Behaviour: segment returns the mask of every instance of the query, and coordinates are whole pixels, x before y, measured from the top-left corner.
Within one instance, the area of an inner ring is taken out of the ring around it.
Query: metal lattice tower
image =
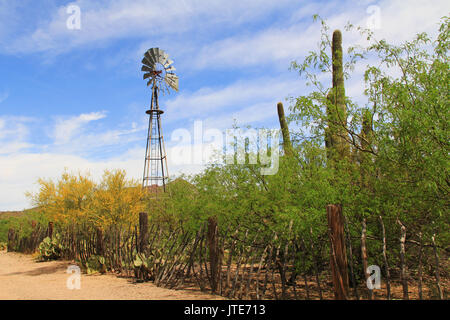
[[[142,69],[145,73],[143,78],[148,80],[147,86],[152,86],[152,95],[150,107],[146,112],[149,116],[149,125],[146,150],[143,180],[143,187],[156,194],[161,190],[166,191],[166,187],[169,177],[168,171],[167,158],[161,124],[161,116],[164,112],[159,107],[158,97],[161,87],[169,93],[169,87],[178,91],[178,77],[172,72],[176,69],[172,65],[173,61],[171,61],[166,53],[158,48],[152,48],[147,51],[144,56]]]

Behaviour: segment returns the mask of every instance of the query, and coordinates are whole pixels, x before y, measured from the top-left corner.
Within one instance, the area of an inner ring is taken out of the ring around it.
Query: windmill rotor
[[[162,50],[158,48],[151,48],[144,54],[144,58],[142,60],[142,66],[141,71],[144,71],[143,79],[146,80],[148,79],[147,86],[150,86],[165,90],[169,93],[169,89],[173,90],[178,91],[178,85],[179,81],[178,76],[173,72],[177,69],[173,66],[173,61],[170,59],[168,54]]]

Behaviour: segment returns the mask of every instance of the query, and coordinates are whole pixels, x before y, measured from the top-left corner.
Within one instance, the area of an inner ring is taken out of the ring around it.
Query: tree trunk
[[[366,238],[367,227],[366,226],[366,218],[364,218],[362,222],[361,246],[361,255],[363,264],[364,272],[366,283],[366,285],[368,280],[370,276],[371,275],[367,272],[368,266],[368,259],[367,255]],[[373,300],[373,290],[369,289],[369,294],[368,296],[369,300]]]
[[[385,227],[381,216],[379,216],[379,218],[382,230],[383,246],[383,256],[385,268],[386,277],[386,281],[387,299],[389,300],[391,299],[390,280],[390,274],[388,262],[387,257],[387,249],[386,240]]]
[[[432,238],[432,242],[434,251],[436,267],[435,265],[435,274],[436,282],[438,290],[440,300],[444,300],[442,288],[440,283],[439,264],[439,258],[435,241],[435,235],[433,235]]]
[[[347,239],[347,241],[349,249],[349,257],[350,261],[349,262],[350,267],[350,271],[352,282],[354,289],[355,296],[358,301],[359,299],[359,294],[357,289],[357,285],[355,277],[355,275],[353,267],[353,252],[352,248],[350,231],[348,226],[348,222],[344,215],[344,218],[345,224]]]
[[[140,230],[139,237],[139,242],[138,249],[137,247],[138,252],[143,253],[146,251],[148,242],[148,214],[145,212],[140,212],[139,215],[139,232]]]
[[[211,289],[213,294],[217,292],[219,279],[219,270],[221,266],[220,259],[220,252],[218,240],[218,232],[217,217],[210,217],[208,220],[208,231],[207,238],[208,236],[209,258],[210,269]]]
[[[8,238],[7,251],[10,252],[14,251],[15,249],[15,230],[11,228],[8,231]]]
[[[423,243],[422,234],[420,231],[419,236],[419,240],[420,242],[418,262],[419,263],[418,270],[418,276],[419,280],[418,287],[419,299],[422,300],[423,300],[423,289],[422,291],[423,283],[423,279],[422,275],[423,271],[422,259],[423,249]]]
[[[335,299],[338,300],[348,300],[348,295],[349,282],[348,277],[348,267],[344,231],[344,221],[342,213],[342,205],[329,205],[326,207],[328,222],[328,232],[330,240],[330,261],[331,271],[333,279]]]
[[[49,222],[48,225],[48,236],[51,240],[53,236],[53,228],[54,226],[53,222]]]
[[[405,241],[406,243],[406,228],[398,219],[398,223],[399,223],[401,227],[400,248],[400,252],[401,272],[401,276],[403,291],[403,299],[405,300],[409,300],[408,289],[407,277],[406,262]]]

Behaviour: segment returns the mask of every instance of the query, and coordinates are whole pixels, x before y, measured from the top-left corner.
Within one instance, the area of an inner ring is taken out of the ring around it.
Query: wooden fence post
[[[385,269],[386,275],[386,283],[387,299],[390,300],[391,298],[390,278],[390,274],[388,262],[387,257],[387,252],[386,235],[385,228],[382,217],[380,214],[379,219],[381,225],[383,242],[383,256]]]
[[[76,235],[74,224],[73,223],[70,227],[71,238],[71,257],[73,260],[77,260],[78,259],[78,255]]]
[[[344,216],[345,227],[345,231],[347,239],[348,246],[349,252],[349,257],[350,261],[349,262],[352,285],[353,286],[356,299],[359,300],[359,294],[357,288],[357,284],[353,267],[353,251],[352,247],[350,230],[348,225],[348,221]]]
[[[432,243],[434,252],[435,260],[436,265],[434,269],[435,269],[435,274],[436,282],[438,290],[439,298],[440,300],[444,300],[444,298],[442,288],[440,283],[439,266],[439,258],[435,241],[435,235],[434,233],[431,239],[432,239]]]
[[[209,217],[208,220],[208,231],[207,235],[208,239],[209,254],[210,270],[211,287],[212,293],[216,293],[217,291],[219,279],[219,269],[221,268],[220,257],[220,252],[218,238],[218,232],[217,217]]]
[[[11,228],[8,231],[8,239],[7,248],[7,252],[10,252],[14,251],[15,243],[15,230]]]
[[[148,214],[145,212],[140,212],[139,217],[139,232],[140,230],[139,237],[139,244],[138,249],[137,247],[138,252],[142,253],[145,252],[148,242]]]
[[[401,272],[401,276],[403,291],[403,299],[405,300],[409,300],[408,289],[407,275],[406,264],[406,252],[405,248],[406,236],[406,228],[398,219],[397,222],[401,227],[400,248],[400,254]]]
[[[49,222],[48,225],[48,236],[51,240],[53,236],[53,222]]]
[[[361,241],[361,256],[363,264],[363,271],[365,276],[366,286],[370,275],[368,272],[368,262],[367,247],[366,243],[367,231],[366,218],[363,218],[362,224]],[[373,300],[373,290],[369,288],[368,287],[369,291],[369,297],[368,295],[369,300]]]
[[[135,225],[136,241],[136,249],[139,254],[145,253],[148,245],[148,214],[145,212],[139,212],[139,234],[137,233],[137,229]],[[135,268],[135,275],[138,282],[146,281],[150,280],[149,269],[142,264],[139,268]],[[117,238],[120,242],[120,232]],[[119,250],[120,252],[119,246],[116,247],[119,254]],[[154,283],[158,286],[157,282]]]
[[[323,297],[321,285],[319,274],[319,271],[317,257],[315,253],[314,243],[313,238],[313,234],[312,227],[310,227],[310,236],[311,234],[310,241],[309,240],[310,244],[311,253],[313,261],[314,272],[318,289],[319,295],[320,300],[323,300]]]
[[[330,252],[331,254],[330,259],[331,271],[333,279],[334,291],[336,300],[347,300],[348,298],[349,283],[347,266],[348,268],[344,231],[344,220],[342,212],[342,205],[329,205],[326,207],[328,222],[328,232],[330,240]]]
[[[423,300],[423,288],[422,290],[423,284],[423,267],[422,263],[423,247],[423,243],[422,234],[423,233],[419,232],[419,239],[420,243],[418,261],[419,264],[418,269],[418,281],[419,279],[418,288],[419,300]]]
[[[104,249],[103,232],[101,228],[96,228],[96,255],[103,256],[104,256]]]
[[[31,223],[32,231],[30,235],[29,249],[30,253],[33,253],[38,245],[37,240],[37,233],[36,229],[37,223],[34,219]]]

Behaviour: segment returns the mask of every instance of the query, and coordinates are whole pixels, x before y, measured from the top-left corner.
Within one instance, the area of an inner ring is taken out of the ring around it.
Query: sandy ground
[[[31,256],[3,251],[0,251],[0,300],[33,300],[37,299],[44,300],[160,300],[201,300],[220,299],[220,297],[205,294],[198,291],[184,290],[173,290],[157,287],[151,283],[143,283],[135,284],[130,279],[122,278],[112,275],[102,275],[96,274],[90,275],[81,274],[81,288],[72,290],[67,288],[67,280],[71,275],[66,272],[71,263],[66,261],[36,262]]]

